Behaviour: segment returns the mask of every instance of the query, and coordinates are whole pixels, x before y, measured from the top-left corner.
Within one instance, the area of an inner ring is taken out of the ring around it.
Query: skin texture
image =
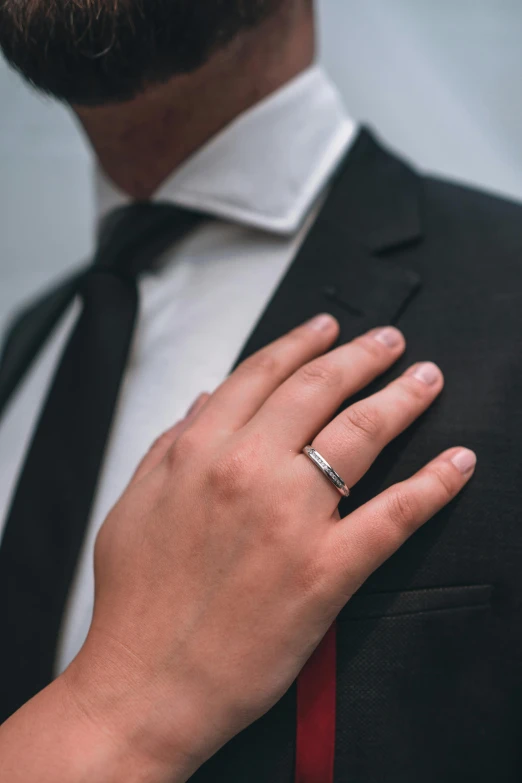
[[[392,327],[374,331],[327,353],[339,333],[334,318],[324,315],[290,333],[246,361],[210,396],[200,397],[188,418],[155,443],[100,531],[95,550],[96,597],[93,620],[84,648],[63,675],[0,728],[0,780],[13,783],[77,781],[171,783],[184,781],[223,744],[269,709],[284,694],[341,609],[368,576],[411,535],[461,490],[474,471],[474,453],[459,447],[448,450],[408,480],[390,488],[343,519],[338,514],[339,493],[301,451],[311,442],[352,487],[365,474],[384,446],[420,416],[443,390],[442,372],[430,362],[416,366],[372,396],[353,404],[331,421],[340,404],[389,368],[405,349],[404,337]]]
[[[313,61],[315,45],[312,0],[222,0],[156,0],[148,4],[137,0],[74,0],[0,0],[0,46],[7,58],[33,85],[71,104],[105,173],[122,190],[135,198],[148,199],[171,172],[228,123],[309,66]]]
[[[148,198],[173,170],[239,115],[272,93],[313,63],[315,48],[315,29],[311,4],[306,0],[286,0],[279,11],[251,30],[245,31],[216,53],[200,68],[189,74],[175,76],[165,83],[152,85],[132,99],[123,103],[106,103],[92,107],[72,105],[104,171],[120,189],[137,198]]]

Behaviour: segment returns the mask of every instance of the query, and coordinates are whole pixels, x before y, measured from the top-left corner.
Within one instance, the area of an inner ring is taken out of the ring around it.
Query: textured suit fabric
[[[446,390],[428,412],[386,450],[340,508],[346,513],[394,482],[407,477],[445,447],[462,444],[477,450],[479,464],[473,480],[460,496],[416,534],[364,586],[339,615],[337,630],[337,712],[335,778],[336,783],[463,783],[519,783],[522,778],[522,536],[521,492],[522,382],[522,208],[518,205],[421,175],[381,148],[367,132],[362,132],[349,158],[345,171],[298,256],[245,347],[244,356],[314,313],[327,309],[339,319],[343,342],[368,328],[391,321],[404,331],[408,342],[407,354],[364,394],[384,385],[415,361],[429,359],[439,363],[446,376]],[[194,783],[291,783],[293,776],[295,744],[295,691],[294,686],[270,712],[227,744],[194,775]],[[0,366],[0,397],[10,381]]]
[[[365,394],[384,385],[415,361],[429,359],[439,363],[446,376],[446,390],[426,415],[388,447],[342,508],[346,513],[396,481],[404,479],[445,448],[462,443],[478,451],[477,474],[461,496],[422,529],[365,584],[338,617],[337,717],[335,783],[460,783],[464,781],[510,783],[522,780],[522,343],[522,210],[520,206],[406,170],[368,140],[354,150],[353,180],[313,241],[317,284],[302,292],[296,275],[283,302],[284,281],[246,349],[253,350],[313,310],[330,309],[341,321],[342,341],[389,318],[406,333],[407,354]],[[272,711],[232,741],[193,777],[199,783],[216,780],[291,783],[295,744],[295,692],[293,688]],[[397,292],[402,284],[411,286],[390,308],[385,291]]]

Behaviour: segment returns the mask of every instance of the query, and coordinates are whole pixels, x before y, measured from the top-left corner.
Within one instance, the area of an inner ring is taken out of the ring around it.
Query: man
[[[0,403],[5,410],[0,431],[0,486],[7,531],[20,517],[34,519],[36,457],[67,422],[73,442],[63,461],[86,459],[73,475],[90,475],[71,501],[71,517],[82,517],[73,500],[84,491],[89,527],[80,526],[67,564],[48,559],[50,570],[73,573],[62,608],[55,671],[63,671],[82,646],[91,620],[93,597],[92,554],[95,535],[151,439],[177,419],[202,389],[212,390],[236,362],[326,308],[338,318],[343,342],[380,323],[395,322],[408,337],[409,361],[428,355],[444,368],[448,391],[415,428],[394,443],[357,488],[356,506],[412,472],[436,452],[461,439],[481,454],[480,479],[371,578],[337,621],[337,666],[326,653],[312,673],[321,690],[335,688],[337,709],[307,715],[306,695],[297,704],[293,690],[264,718],[227,744],[198,774],[209,780],[290,781],[305,741],[313,746],[314,727],[320,726],[335,747],[335,781],[516,781],[522,774],[518,725],[521,706],[520,555],[520,392],[522,385],[518,345],[522,214],[518,206],[418,175],[352,122],[314,58],[314,10],[306,0],[206,4],[192,0],[149,4],[3,0],[0,4],[0,41],[7,57],[32,83],[72,105],[98,157],[99,218],[112,213],[101,234],[97,265],[106,269],[140,242],[157,263],[153,274],[144,269],[139,279],[140,315],[128,360],[137,303],[119,291],[89,291],[84,295],[103,316],[97,351],[89,350],[92,331],[74,299],[82,286],[76,275],[22,316],[9,336],[0,375]],[[152,198],[185,210],[131,213],[122,233],[112,210],[130,200]],[[33,435],[40,407],[36,402],[50,386],[50,401]],[[6,534],[2,549],[21,552],[21,542]],[[58,394],[54,369],[64,366]],[[108,379],[101,392],[95,378],[105,373]],[[39,542],[31,556],[40,568]],[[155,236],[164,244],[150,251]],[[76,351],[63,349],[75,338]],[[56,472],[49,459],[49,482]]]

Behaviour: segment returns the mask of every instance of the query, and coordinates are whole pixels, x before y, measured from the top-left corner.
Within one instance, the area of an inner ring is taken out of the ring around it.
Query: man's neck
[[[283,85],[310,65],[314,56],[314,29],[312,13],[299,12],[279,14],[228,47],[195,73],[176,77],[164,85],[153,87],[127,103],[91,108],[73,107],[85,130],[100,164],[110,179],[123,191],[134,198],[147,199],[178,166],[206,142],[243,112]]]

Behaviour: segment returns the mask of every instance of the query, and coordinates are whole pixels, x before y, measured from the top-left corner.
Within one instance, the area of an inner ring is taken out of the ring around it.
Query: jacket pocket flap
[[[444,610],[479,607],[490,603],[493,587],[489,584],[476,584],[478,585],[448,586],[374,593],[357,592],[341,612],[338,619],[342,621],[406,615]]]

